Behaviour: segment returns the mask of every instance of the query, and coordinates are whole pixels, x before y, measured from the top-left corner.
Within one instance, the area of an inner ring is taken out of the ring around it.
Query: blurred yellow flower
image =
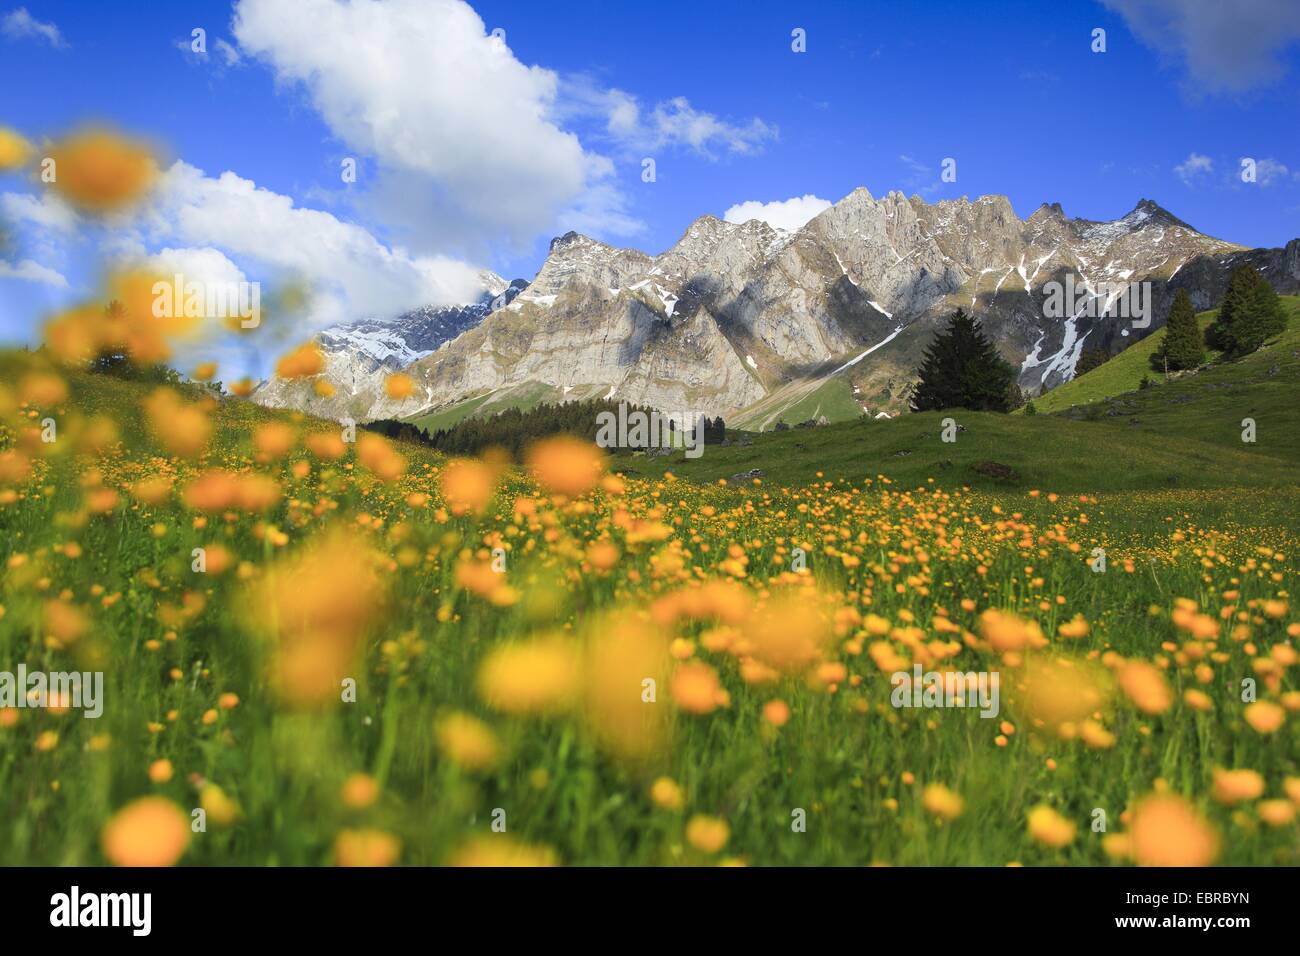
[[[183,854],[189,842],[190,830],[187,815],[172,801],[162,797],[151,796],[140,798],[124,806],[111,818],[102,831],[101,842],[104,854],[111,864],[124,867],[163,867],[173,865]]]
[[[1172,693],[1165,678],[1157,668],[1147,662],[1137,661],[1123,663],[1118,672],[1119,687],[1142,712],[1149,714],[1160,714],[1168,710],[1172,702]]]
[[[668,777],[659,777],[653,783],[650,789],[650,797],[655,804],[662,808],[672,810],[680,810],[684,805],[684,795],[682,789],[675,781]]]
[[[45,154],[54,161],[55,176],[52,185],[60,195],[82,211],[92,213],[105,213],[122,209],[141,199],[152,187],[157,176],[157,165],[151,148],[104,128],[85,128],[49,145]]]
[[[1219,839],[1213,829],[1187,800],[1172,794],[1154,794],[1143,799],[1134,807],[1129,828],[1129,849],[1136,863],[1146,866],[1202,867],[1210,865],[1218,855]]]
[[[704,853],[718,853],[726,844],[730,835],[730,829],[725,820],[708,815],[698,814],[690,819],[686,827],[686,839],[691,846]]]
[[[1215,800],[1226,805],[1232,805],[1243,801],[1254,800],[1263,794],[1265,785],[1262,776],[1254,770],[1246,769],[1215,769],[1213,773],[1213,794]]]
[[[494,709],[513,714],[550,712],[567,707],[577,695],[581,676],[578,650],[569,639],[556,636],[505,645],[491,652],[480,667],[478,682],[480,695]]]
[[[1261,734],[1273,734],[1282,727],[1286,718],[1286,712],[1283,707],[1270,701],[1259,701],[1250,704],[1245,707],[1243,715],[1247,723],[1257,732]]]
[[[489,770],[495,765],[500,755],[500,749],[496,736],[486,724],[471,715],[461,712],[452,712],[438,719],[435,724],[435,734],[440,747],[447,757],[463,769],[474,771]]]
[[[447,861],[452,867],[552,867],[557,865],[557,857],[554,850],[548,847],[524,844],[504,835],[474,837],[454,852]]]
[[[560,435],[539,441],[529,449],[526,459],[528,466],[535,479],[550,491],[572,497],[584,494],[599,482],[604,470],[604,457],[598,446],[569,435]]]
[[[929,812],[942,819],[950,821],[959,817],[964,810],[964,800],[957,794],[942,784],[929,784],[924,788],[922,796],[922,805]]]
[[[370,775],[358,772],[350,775],[346,778],[341,788],[340,797],[344,805],[353,809],[364,809],[374,804],[378,798],[380,789],[377,781]]]
[[[395,836],[384,831],[373,829],[346,829],[339,832],[334,842],[334,859],[336,865],[344,867],[388,867],[396,863],[401,854],[401,841]]]
[[[1071,843],[1075,836],[1076,828],[1075,824],[1047,805],[1039,805],[1029,812],[1027,820],[1029,833],[1032,838],[1045,845],[1054,848],[1061,848]]]
[[[14,130],[4,127],[0,127],[0,171],[12,171],[25,166],[33,154],[34,149],[29,142]]]

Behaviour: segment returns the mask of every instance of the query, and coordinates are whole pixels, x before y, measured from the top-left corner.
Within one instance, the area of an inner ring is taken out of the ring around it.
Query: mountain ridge
[[[1069,379],[1085,344],[1114,350],[1161,327],[1176,288],[1187,288],[1197,308],[1209,308],[1221,296],[1230,267],[1249,261],[1283,293],[1300,289],[1300,239],[1281,249],[1251,249],[1202,234],[1152,199],[1144,198],[1118,220],[1098,221],[1067,217],[1059,203],[1044,203],[1022,220],[1004,194],[928,202],[895,190],[877,198],[861,186],[793,231],[779,230],[758,219],[735,224],[707,214],[694,219],[670,247],[657,255],[614,246],[572,231],[553,238],[537,276],[498,307],[472,316],[465,328],[403,366],[418,384],[414,396],[398,404],[381,400],[362,416],[411,418],[478,396],[530,383],[565,397],[575,390],[672,410],[733,415],[786,389],[806,393],[834,378],[864,415],[904,411],[920,352],[957,306],[975,312],[1004,357],[1019,369],[1019,383],[1032,395]],[[1151,281],[1154,319],[1145,330],[1117,318],[1077,316],[1062,320],[1045,319],[1043,285],[1073,273],[1078,285],[1100,301],[1110,283]],[[321,415],[320,402],[305,406]]]

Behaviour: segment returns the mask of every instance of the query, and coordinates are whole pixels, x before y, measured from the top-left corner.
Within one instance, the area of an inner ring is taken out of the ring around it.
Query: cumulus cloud
[[[38,283],[62,289],[68,288],[69,284],[66,278],[55,270],[40,264],[30,259],[24,259],[14,263],[0,259],[0,279],[14,279]]]
[[[754,219],[762,220],[775,228],[791,231],[797,230],[817,215],[831,206],[831,202],[811,194],[793,198],[765,203],[751,200],[734,205],[727,209],[723,217],[727,222],[742,223]]]
[[[1194,152],[1193,151],[1184,162],[1175,166],[1174,171],[1184,184],[1190,187],[1196,185],[1213,172],[1213,160],[1208,156]]]
[[[1280,55],[1300,38],[1300,5],[1293,0],[1178,0],[1102,0],[1106,7],[1120,14],[1134,34],[1146,44],[1185,64],[1189,84],[1213,92],[1237,93],[1274,82],[1286,71]]]
[[[41,21],[34,18],[25,7],[18,7],[0,19],[0,33],[13,40],[30,39],[46,42],[56,49],[64,49],[68,46],[59,29],[54,23]]]
[[[574,204],[588,187],[613,171],[608,159],[588,153],[573,133],[561,129],[554,120],[558,78],[552,71],[518,62],[504,42],[493,36],[473,9],[459,0],[393,0],[387,3],[343,3],[336,0],[239,0],[233,30],[242,51],[269,63],[283,82],[300,85],[333,133],[350,149],[376,159],[389,186],[376,208],[396,218],[412,207],[409,189],[420,185],[425,195],[413,204],[422,214],[411,226],[411,238],[435,242],[475,231],[482,237],[501,238],[521,246],[552,227],[558,212]]]
[[[75,211],[51,192],[40,195],[7,192],[0,196],[0,212],[6,218],[21,224],[25,223],[43,229],[65,234],[72,233],[77,229],[79,221]]]
[[[235,259],[256,266],[259,278],[306,282],[318,303],[312,322],[321,324],[369,315],[388,316],[423,304],[442,305],[474,301],[482,291],[478,268],[443,256],[419,256],[381,242],[368,230],[323,211],[296,206],[292,198],[271,191],[228,171],[215,178],[180,160],[163,174],[149,204],[135,215],[125,235],[141,249],[163,249],[158,255],[187,258],[192,265],[232,275]]]
[[[201,282],[256,280],[271,288],[300,284],[312,293],[303,334],[328,324],[369,316],[388,317],[419,306],[460,304],[477,300],[484,290],[478,267],[448,257],[419,255],[382,241],[367,229],[320,210],[298,206],[291,197],[275,193],[229,171],[214,177],[180,160],[164,171],[147,203],[103,227],[79,218],[72,210],[50,197],[15,193],[0,194],[0,211],[13,223],[27,253],[24,262],[7,264],[0,276],[40,281],[63,288],[67,285],[51,266],[92,249],[112,261],[145,264]]]

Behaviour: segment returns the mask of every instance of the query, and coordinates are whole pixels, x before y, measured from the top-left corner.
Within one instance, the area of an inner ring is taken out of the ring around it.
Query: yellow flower
[[[454,867],[552,867],[557,865],[557,857],[554,850],[548,847],[524,844],[503,835],[474,837],[453,853],[447,863]]]
[[[168,759],[160,759],[153,762],[148,769],[148,776],[151,781],[155,783],[165,783],[171,780],[173,773],[173,765]]]
[[[650,797],[655,804],[664,809],[679,810],[684,806],[684,795],[680,786],[669,777],[660,777],[653,782],[650,791]]]
[[[440,746],[449,759],[464,769],[474,771],[491,769],[497,763],[500,748],[496,736],[487,725],[473,716],[460,712],[453,712],[439,719],[435,725],[435,733]]]
[[[1052,848],[1061,848],[1073,842],[1077,826],[1047,805],[1039,805],[1028,813],[1028,832],[1032,838]]]
[[[160,867],[173,865],[184,852],[189,842],[190,830],[186,814],[173,802],[163,797],[152,796],[140,798],[126,805],[111,818],[102,831],[101,842],[105,857],[114,865],[125,867]]]
[[[927,811],[942,819],[950,821],[959,817],[964,812],[964,802],[963,798],[942,784],[929,784],[924,789],[922,797],[922,804]]]
[[[536,480],[551,491],[571,497],[582,495],[600,482],[604,469],[604,458],[599,448],[590,443],[569,435],[561,435],[539,441],[528,451],[527,464]]]
[[[359,646],[383,607],[383,586],[374,565],[376,560],[365,540],[343,531],[332,531],[310,542],[302,552],[274,566],[274,571],[252,585],[241,603],[249,629],[266,633],[276,641],[273,661],[275,682],[282,697],[293,706],[312,708],[340,702],[343,681],[358,673],[356,657]]]
[[[337,835],[334,846],[335,865],[346,867],[387,867],[397,862],[401,852],[401,842],[396,836],[383,831],[372,829],[344,829]]]
[[[1286,712],[1281,706],[1270,701],[1260,701],[1249,704],[1244,710],[1244,717],[1248,724],[1257,732],[1261,734],[1272,734],[1281,728],[1286,718]]]
[[[219,826],[231,825],[239,816],[239,810],[237,804],[227,796],[219,786],[209,783],[202,788],[199,797],[200,806],[205,810],[208,820]]]
[[[1139,865],[1152,866],[1201,867],[1210,865],[1218,855],[1219,842],[1217,834],[1191,804],[1181,797],[1171,794],[1155,794],[1142,799],[1133,809],[1128,843],[1133,857]]]
[[[363,773],[353,773],[346,778],[341,788],[341,800],[348,807],[354,809],[364,809],[374,804],[378,798],[380,789],[377,781],[370,775]]]
[[[1194,710],[1202,712],[1207,712],[1213,709],[1213,703],[1210,697],[1202,691],[1194,688],[1190,688],[1184,691],[1183,699],[1186,704]]]
[[[1102,725],[1096,721],[1090,719],[1082,722],[1079,726],[1079,736],[1088,747],[1095,749],[1107,749],[1113,746],[1116,741],[1115,735],[1110,732]]]
[[[482,513],[491,501],[494,492],[495,476],[494,469],[486,463],[475,459],[453,459],[442,469],[441,480],[443,495],[454,514],[460,515],[467,512]]]
[[[1077,614],[1072,620],[1059,626],[1057,631],[1063,638],[1074,639],[1086,637],[1090,629],[1087,621],[1081,614]]]
[[[10,171],[18,169],[25,165],[34,151],[30,143],[15,131],[4,127],[0,127],[0,171]]]
[[[1256,809],[1261,820],[1271,827],[1282,827],[1288,825],[1296,818],[1296,807],[1288,801],[1283,799],[1270,799],[1259,802]]]
[[[725,692],[720,685],[716,671],[709,665],[699,662],[681,664],[672,675],[671,692],[674,701],[681,710],[694,714],[701,715],[712,712],[724,699]]]
[[[1165,712],[1172,703],[1172,694],[1164,677],[1156,667],[1149,663],[1140,661],[1127,662],[1120,667],[1118,677],[1120,688],[1133,702],[1138,709],[1148,714],[1159,714]]]
[[[320,374],[326,365],[324,356],[314,339],[301,344],[282,356],[277,362],[275,368],[276,376],[286,379],[306,378]]]
[[[1263,794],[1265,784],[1261,774],[1249,769],[1238,769],[1234,770],[1216,769],[1214,773],[1213,792],[1215,800],[1226,805],[1232,805],[1239,802],[1256,799]]]
[[[415,384],[413,379],[404,373],[398,372],[387,376],[384,382],[384,389],[388,398],[395,401],[401,401],[411,396],[414,392]]]
[[[696,849],[706,853],[718,853],[726,844],[730,835],[729,827],[725,820],[707,815],[697,814],[691,818],[686,827],[686,838],[688,843]]]
[[[1012,613],[989,608],[980,617],[979,621],[981,634],[997,652],[1019,651],[1028,648],[1040,647],[1047,643],[1037,623],[1032,621],[1027,621]]]
[[[495,650],[486,658],[479,670],[478,685],[480,694],[489,705],[498,710],[515,714],[549,712],[567,707],[577,694],[580,680],[580,663],[577,651],[570,640],[558,637],[548,637],[506,645]]]
[[[71,203],[86,212],[105,213],[127,207],[143,197],[152,187],[157,175],[157,166],[150,148],[105,129],[90,128],[75,133],[51,146],[46,153],[55,163],[56,176],[53,182],[54,188]]]
[[[787,723],[790,717],[790,707],[782,700],[777,699],[766,702],[763,708],[763,717],[771,726],[782,727]]]

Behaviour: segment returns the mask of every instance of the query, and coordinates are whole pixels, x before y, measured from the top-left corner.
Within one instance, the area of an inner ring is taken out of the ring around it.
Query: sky
[[[1300,232],[1300,2],[1289,0],[1004,0],[912,2],[728,0],[635,2],[484,0],[198,0],[161,4],[148,0],[0,0],[0,122],[38,144],[95,121],[157,144],[164,174],[145,208],[110,224],[84,221],[26,174],[0,175],[0,220],[11,237],[0,251],[0,342],[35,342],[48,315],[92,297],[109,262],[144,259],[201,278],[308,282],[318,294],[298,333],[339,321],[473,299],[484,267],[508,278],[532,278],[553,237],[573,229],[613,244],[663,252],[704,213],[739,221],[753,216],[792,229],[861,185],[878,197],[894,189],[932,201],[1004,193],[1022,219],[1044,202],[1060,202],[1067,215],[1112,220],[1149,197],[1206,234],[1250,246],[1281,246]],[[1255,182],[1242,182],[1241,160],[1254,160]],[[939,175],[948,159],[956,181]]]

